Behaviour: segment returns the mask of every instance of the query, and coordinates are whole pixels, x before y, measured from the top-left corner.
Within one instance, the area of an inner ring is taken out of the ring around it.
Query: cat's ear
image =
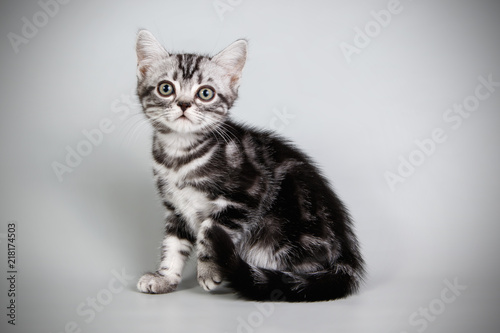
[[[137,76],[142,79],[151,64],[165,57],[169,56],[168,52],[162,46],[153,35],[153,34],[146,30],[140,30],[137,35],[136,47],[137,59]]]
[[[225,68],[231,76],[231,82],[232,86],[237,88],[239,84],[239,80],[241,76],[242,71],[246,61],[247,53],[247,46],[248,44],[246,40],[241,39],[234,42],[216,55],[212,59],[212,61]]]

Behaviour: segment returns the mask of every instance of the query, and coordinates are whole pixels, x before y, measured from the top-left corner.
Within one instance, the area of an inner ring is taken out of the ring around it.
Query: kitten
[[[184,264],[195,247],[197,254],[197,277],[200,285],[208,292],[225,281],[242,297],[253,300],[278,300],[292,302],[329,300],[345,297],[357,291],[363,276],[363,262],[347,210],[308,156],[289,143],[273,133],[244,126],[233,121],[228,114],[238,95],[238,88],[247,53],[247,41],[238,40],[213,57],[193,54],[169,54],[159,43],[150,32],[143,30],[138,33],[136,49],[138,60],[137,74],[138,84],[137,92],[145,114],[154,128],[153,147],[153,174],[166,212],[165,237],[162,244],[161,262],[157,271],[143,275],[137,285],[139,291],[146,293],[167,293],[175,290],[180,281]]]

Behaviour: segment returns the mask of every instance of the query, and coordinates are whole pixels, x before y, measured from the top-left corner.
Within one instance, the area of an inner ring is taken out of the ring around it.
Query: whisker
[[[205,129],[212,131],[213,135],[217,138],[219,135],[223,139],[226,144],[233,140],[240,141],[236,134],[233,132],[234,128],[229,124],[225,122],[222,122],[217,118],[209,114],[196,111],[195,113],[197,120],[199,119],[202,124],[205,120]]]
[[[169,110],[162,109],[161,112],[149,112],[145,117],[144,113],[139,113],[134,115],[127,120],[125,124],[125,131],[124,135],[123,142],[128,139],[127,143],[134,142],[136,141],[142,131],[149,126],[152,126],[154,129],[159,130],[158,120],[165,116],[167,116],[172,112]],[[136,118],[140,117],[140,119]]]
[[[207,119],[212,121],[214,125],[215,124],[219,126],[213,126],[213,125],[206,122],[205,130],[210,130],[218,142],[219,142],[218,137],[222,138],[227,145],[231,140],[231,139],[225,132],[222,127],[222,123],[218,123],[218,119],[212,118],[206,114],[202,114],[201,112],[197,112],[196,116],[198,117],[197,119],[201,120],[200,123],[204,123],[202,122]]]

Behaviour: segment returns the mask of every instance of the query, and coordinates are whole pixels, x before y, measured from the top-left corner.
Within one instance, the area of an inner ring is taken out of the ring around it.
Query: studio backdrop
[[[496,332],[500,327],[499,260],[500,130],[500,3],[496,1],[406,0],[348,1],[252,1],[248,0],[126,1],[35,0],[31,1],[3,1],[0,5],[1,56],[0,61],[0,175],[1,183],[0,218],[0,331],[5,332],[347,332]],[[141,109],[136,92],[136,66],[135,39],[140,28],[150,30],[168,51],[213,55],[240,38],[248,39],[248,55],[232,116],[236,121],[273,131],[289,139],[313,158],[349,209],[367,266],[367,279],[357,294],[342,300],[316,303],[248,302],[227,291],[207,293],[197,284],[195,257],[188,263],[179,289],[171,294],[149,295],[138,292],[135,285],[142,274],[157,268],[163,232],[163,211],[152,176],[151,140],[153,131]]]

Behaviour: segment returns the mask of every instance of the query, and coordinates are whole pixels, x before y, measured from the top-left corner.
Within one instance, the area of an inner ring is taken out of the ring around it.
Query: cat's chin
[[[174,132],[185,134],[191,134],[203,132],[203,128],[204,127],[199,124],[194,123],[193,121],[186,117],[180,117],[175,120],[168,123],[167,127]]]

